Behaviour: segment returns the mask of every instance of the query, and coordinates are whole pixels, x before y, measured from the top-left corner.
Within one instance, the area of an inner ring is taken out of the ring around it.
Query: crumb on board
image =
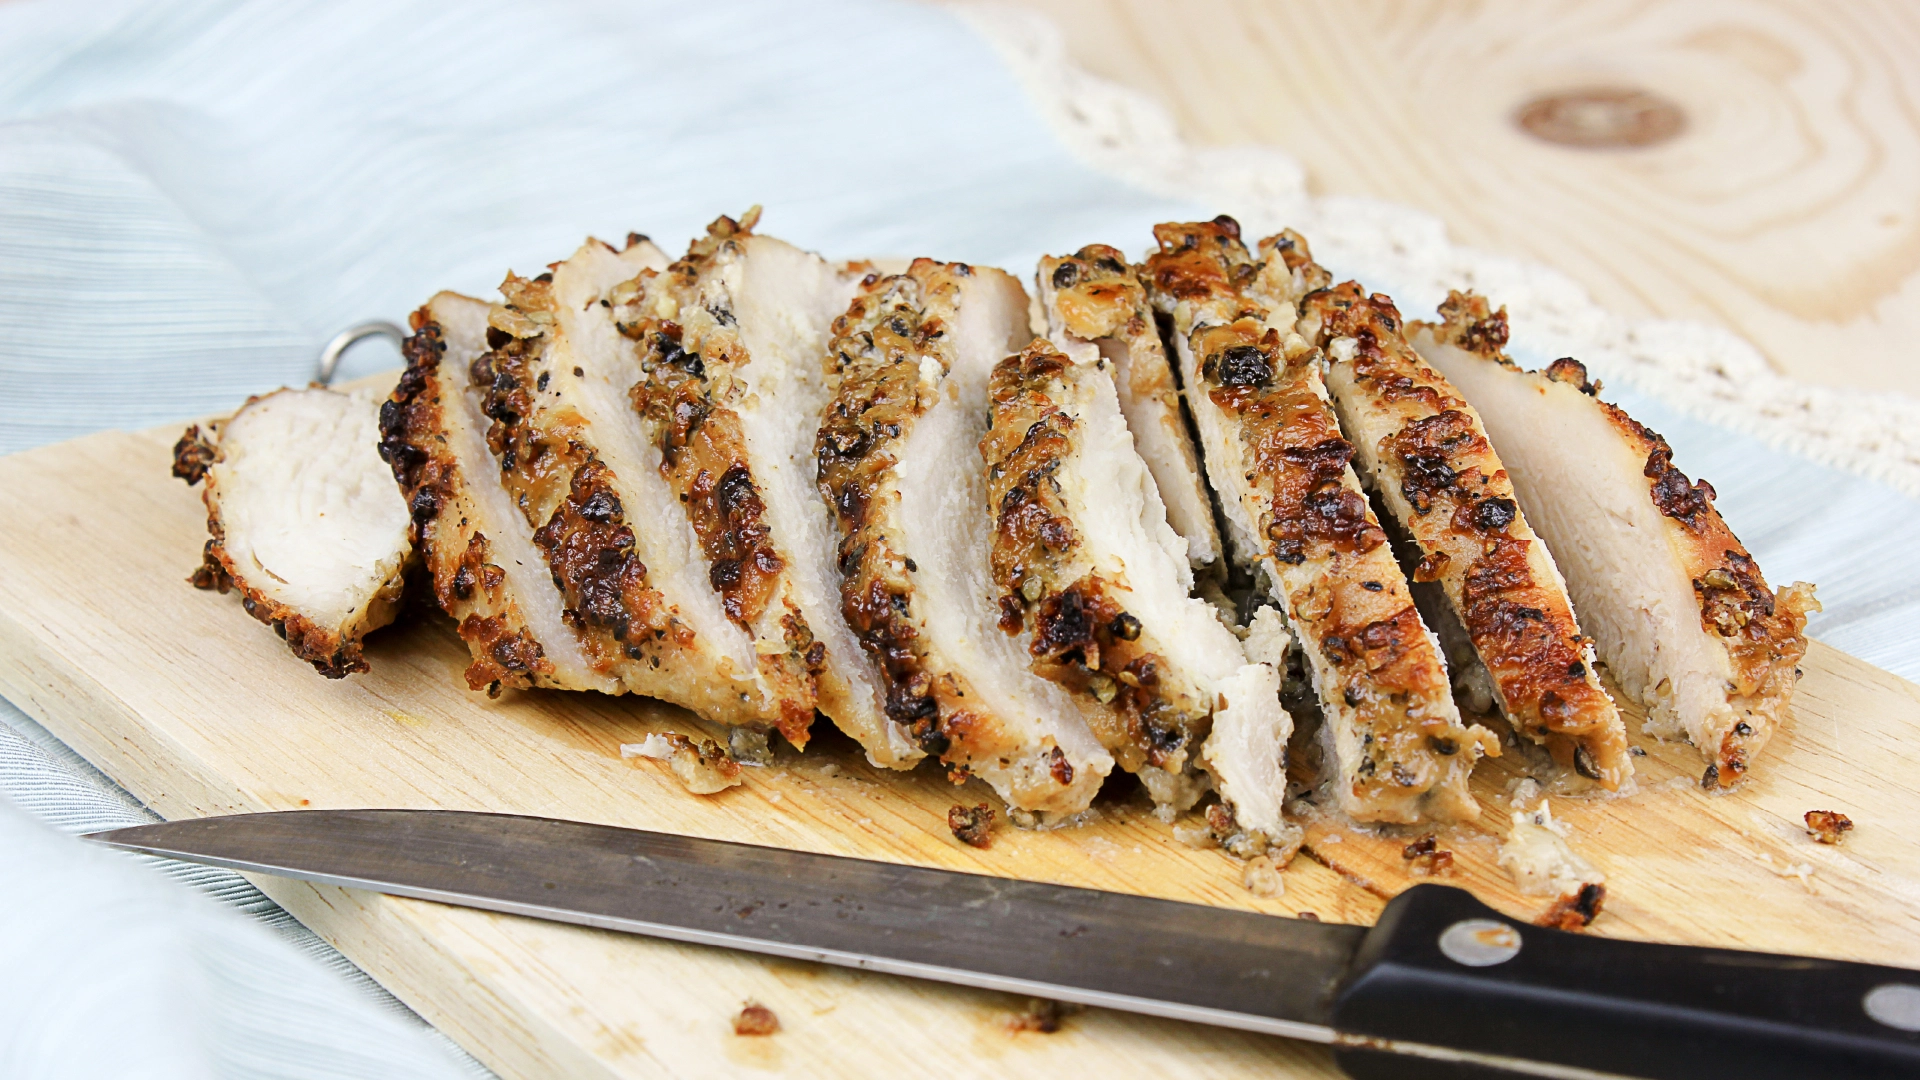
[[[1316,912],[1308,910],[1304,910],[1297,913],[1296,918],[1304,921],[1317,922],[1321,921],[1320,917]]]
[[[1014,1032],[1031,1031],[1049,1034],[1059,1031],[1063,1025],[1065,1018],[1083,1011],[1083,1007],[1075,1004],[1040,998],[1029,999],[1026,1010],[1013,1018],[1009,1025],[1010,1030]]]
[[[1536,925],[1567,931],[1582,931],[1599,915],[1608,891],[1602,883],[1584,883],[1577,890],[1562,896],[1544,913],[1535,921]]]
[[[673,773],[689,791],[698,794],[712,794],[744,783],[739,763],[715,741],[708,739],[697,745],[685,735],[670,732],[649,734],[640,744],[621,744],[620,751],[623,758],[642,757],[665,762]]]
[[[1440,848],[1434,835],[1430,834],[1406,845],[1403,849],[1403,857],[1409,864],[1410,871],[1417,876],[1437,876],[1451,874],[1455,857],[1450,850]]]
[[[1258,855],[1246,861],[1243,877],[1243,885],[1257,897],[1274,898],[1284,895],[1285,883],[1279,867],[1266,855]]]
[[[1847,815],[1835,811],[1825,810],[1812,810],[1805,813],[1804,818],[1809,835],[1819,843],[1832,845],[1840,843],[1844,838],[1846,833],[1854,828],[1854,824]]]
[[[956,804],[947,812],[947,825],[956,839],[970,846],[983,849],[990,848],[995,817],[993,809],[989,804],[983,803],[970,807]]]
[[[734,1033],[740,1036],[767,1036],[777,1033],[780,1029],[780,1023],[776,1014],[769,1008],[757,1002],[747,1001],[732,1021]]]

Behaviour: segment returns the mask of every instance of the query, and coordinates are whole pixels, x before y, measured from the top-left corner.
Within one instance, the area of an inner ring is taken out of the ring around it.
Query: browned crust
[[[1509,479],[1471,408],[1445,378],[1420,361],[1402,335],[1402,319],[1390,299],[1350,282],[1307,295],[1302,304],[1306,323],[1319,323],[1319,346],[1347,337],[1356,343],[1350,369],[1362,404],[1401,425],[1378,446],[1385,482],[1395,482],[1414,515],[1405,524],[1421,557],[1413,579],[1443,583],[1477,652],[1499,690],[1508,719],[1518,731],[1548,747],[1558,763],[1615,791],[1632,771],[1624,724],[1585,661],[1587,640],[1579,632],[1570,603],[1557,583],[1536,576],[1529,554],[1533,540],[1521,514]],[[1463,336],[1485,350],[1506,339],[1503,315],[1463,323]]]
[[[1039,270],[1053,288],[1054,305],[1069,333],[1089,341],[1105,338],[1137,339],[1153,329],[1144,289],[1118,248],[1097,244],[1084,247],[1072,256],[1042,259]]]
[[[991,562],[998,590],[1002,629],[1013,635],[1028,630],[1035,671],[1077,696],[1097,735],[1124,768],[1137,772],[1144,764],[1179,772],[1191,747],[1207,736],[1211,713],[1205,704],[1167,693],[1161,681],[1165,660],[1141,643],[1141,622],[1123,609],[1103,575],[1082,572],[1075,554],[1081,543],[1053,476],[1074,448],[1075,423],[1052,399],[1049,387],[1070,377],[1071,362],[1043,338],[996,365],[989,386],[993,422],[980,447],[988,468],[988,489],[996,520]]]
[[[1499,746],[1487,731],[1417,708],[1418,703],[1451,702],[1451,688],[1442,662],[1424,628],[1383,533],[1348,467],[1354,449],[1342,436],[1332,407],[1317,389],[1319,354],[1294,337],[1294,350],[1261,323],[1271,311],[1261,296],[1282,294],[1276,276],[1302,270],[1310,283],[1325,281],[1297,234],[1283,234],[1268,243],[1273,256],[1255,263],[1241,242],[1238,223],[1224,216],[1210,222],[1158,225],[1154,231],[1161,249],[1147,260],[1142,272],[1170,307],[1182,301],[1209,305],[1209,318],[1189,334],[1202,385],[1192,387],[1229,416],[1252,470],[1245,480],[1265,497],[1255,527],[1267,546],[1259,555],[1281,565],[1313,568],[1312,582],[1285,598],[1295,632],[1331,664],[1333,676],[1320,684],[1322,695],[1342,697],[1363,747],[1350,782],[1355,805],[1387,806],[1401,799],[1427,775],[1428,792],[1446,783],[1444,760],[1460,753],[1497,755]],[[1470,818],[1477,809],[1462,791],[1450,812]]]
[[[402,345],[407,367],[380,413],[381,457],[389,464],[410,509],[410,538],[433,576],[435,599],[455,621],[474,658],[464,674],[469,687],[497,695],[503,687],[527,688],[554,670],[537,640],[528,632],[506,589],[504,570],[488,561],[489,542],[458,509],[465,503],[459,466],[447,444],[442,398],[449,391],[439,365],[445,349],[444,334],[425,307],[411,315],[412,336]]]
[[[1735,676],[1727,699],[1740,718],[1714,746],[1698,748],[1710,761],[1702,782],[1710,788],[1729,788],[1742,778],[1784,715],[1799,674],[1797,665],[1808,647],[1804,632],[1808,613],[1820,609],[1811,585],[1800,583],[1776,590],[1770,589],[1753,559],[1713,506],[1715,492],[1706,481],[1693,482],[1672,464],[1672,449],[1663,438],[1613,405],[1596,399],[1596,404],[1619,433],[1647,457],[1643,470],[1651,503],[1675,528],[1686,573],[1692,579],[1703,630],[1718,637],[1728,650]],[[1484,297],[1454,292],[1441,309],[1442,323],[1414,325],[1429,330],[1438,339],[1514,367],[1497,349],[1505,337],[1505,310],[1492,314]],[[1600,388],[1579,361],[1564,357],[1546,368],[1545,376],[1594,396]]]
[[[710,581],[730,619],[751,633],[780,592],[786,563],[772,541],[763,500],[754,479],[738,414],[728,404],[740,390],[729,373],[750,360],[730,310],[711,310],[715,325],[700,335],[691,334],[676,320],[647,313],[670,297],[674,308],[697,305],[700,280],[719,255],[734,250],[751,232],[757,210],[737,222],[727,216],[716,219],[683,257],[662,273],[644,271],[636,281],[639,292],[632,304],[622,304],[615,315],[621,333],[640,344],[641,378],[630,391],[633,404],[662,455],[662,472],[683,503],[710,567]],[[758,664],[781,706],[778,727],[789,740],[803,746],[813,715],[826,652],[797,608],[783,600],[787,610],[780,618],[787,650],[758,656]]]
[[[942,319],[927,314],[929,292],[955,289],[949,268],[924,259],[914,261],[907,274],[868,282],[867,289],[833,325],[828,355],[839,385],[815,439],[820,490],[834,513],[842,538],[838,550],[843,615],[883,676],[886,715],[928,753],[945,757],[968,731],[967,690],[952,676],[930,671],[914,611],[913,561],[900,550],[879,502],[892,497],[892,473],[898,463],[897,448],[928,404],[921,400],[919,359],[938,355],[946,327]]]
[[[203,547],[203,561],[186,580],[196,588],[224,593],[239,589],[244,611],[282,636],[291,651],[327,678],[336,679],[369,671],[360,639],[341,634],[339,629],[320,626],[291,607],[275,601],[240,575],[225,548],[225,533],[219,510],[219,492],[209,470],[220,458],[215,434],[203,433],[199,425],[189,426],[174,446],[172,474],[191,485],[206,481],[202,494],[210,537]],[[396,607],[400,599],[398,587],[375,597],[374,604]],[[252,396],[242,408],[260,399]],[[208,425],[217,433],[218,423]]]

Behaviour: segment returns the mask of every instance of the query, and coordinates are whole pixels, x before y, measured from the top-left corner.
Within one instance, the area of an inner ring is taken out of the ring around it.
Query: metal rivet
[[[1544,94],[1527,102],[1514,114],[1515,123],[1531,135],[1554,144],[1584,148],[1643,147],[1665,142],[1680,134],[1686,123],[1685,113],[1675,103],[1649,92],[1633,88],[1597,87]]]
[[[1892,983],[1876,986],[1863,997],[1862,1004],[1867,1015],[1881,1024],[1903,1031],[1920,1032],[1920,987]]]
[[[1522,938],[1518,931],[1506,923],[1485,919],[1470,919],[1451,924],[1439,937],[1439,947],[1444,955],[1463,966],[1486,967],[1497,965],[1512,959],[1521,950]]]

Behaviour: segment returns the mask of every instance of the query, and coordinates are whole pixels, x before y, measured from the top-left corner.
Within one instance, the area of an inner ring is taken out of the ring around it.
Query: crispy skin
[[[1570,386],[1588,396],[1610,426],[1637,457],[1644,454],[1647,497],[1670,527],[1669,541],[1692,584],[1702,630],[1726,649],[1733,673],[1726,697],[1729,709],[1699,749],[1709,762],[1702,782],[1710,788],[1728,788],[1740,780],[1786,713],[1806,645],[1804,631],[1807,614],[1818,609],[1812,586],[1802,583],[1770,590],[1757,565],[1714,508],[1712,487],[1704,481],[1693,483],[1672,464],[1672,450],[1665,440],[1615,406],[1597,398],[1598,388],[1579,361],[1561,358],[1540,374],[1528,375],[1501,352],[1508,335],[1504,308],[1495,313],[1483,296],[1454,292],[1440,310],[1440,324],[1413,323],[1408,333],[1430,333],[1439,343],[1459,348],[1526,378],[1541,378]]]
[[[1071,362],[1046,340],[1039,340],[995,367],[990,387],[994,424],[982,444],[996,526],[992,563],[1002,612],[1002,628],[1010,633],[1029,631],[1036,672],[1074,693],[1096,735],[1123,767],[1136,772],[1145,764],[1178,773],[1210,728],[1211,702],[1205,689],[1182,677],[1142,638],[1142,623],[1115,598],[1115,585],[1078,554],[1082,542],[1055,477],[1075,448],[1075,420],[1053,402],[1052,386],[1068,374]]]
[[[455,621],[474,658],[464,675],[469,686],[497,695],[504,686],[522,688],[549,683],[555,671],[506,586],[504,569],[489,560],[490,540],[475,526],[465,479],[448,444],[442,402],[457,392],[440,365],[446,349],[445,335],[428,306],[416,311],[409,320],[414,333],[402,346],[407,367],[381,413],[381,456],[391,467],[411,510],[411,537],[433,577],[436,601]]]
[[[1421,361],[1402,336],[1402,319],[1390,300],[1349,283],[1312,293],[1303,300],[1303,328],[1318,326],[1314,341],[1330,355],[1329,382],[1349,433],[1378,442],[1360,454],[1388,509],[1410,537],[1420,559],[1413,579],[1438,583],[1493,682],[1497,699],[1515,730],[1548,747],[1560,765],[1615,791],[1632,772],[1625,727],[1593,668],[1591,641],[1581,634],[1559,573],[1519,509],[1509,477],[1487,438],[1479,416],[1446,379]]]
[[[1195,415],[1213,410],[1201,425],[1210,477],[1221,493],[1239,557],[1265,571],[1310,662],[1330,735],[1336,794],[1347,813],[1364,820],[1410,821],[1425,817],[1473,820],[1479,810],[1465,783],[1475,760],[1498,752],[1498,743],[1486,729],[1461,723],[1435,643],[1414,608],[1408,587],[1350,465],[1354,449],[1343,437],[1321,381],[1319,353],[1292,331],[1297,297],[1328,282],[1296,235],[1276,237],[1256,262],[1240,240],[1238,223],[1225,216],[1210,222],[1156,226],[1159,248],[1142,270],[1154,304],[1169,317]]]
[[[642,379],[632,389],[633,406],[662,455],[662,470],[681,497],[710,566],[711,583],[732,621],[754,635],[760,673],[779,706],[779,730],[797,745],[803,744],[816,708],[825,653],[788,590],[783,575],[786,564],[771,535],[738,415],[730,406],[743,391],[733,372],[750,361],[731,310],[703,296],[703,277],[719,257],[748,236],[757,214],[749,214],[744,224],[722,216],[665,273],[642,272],[631,301],[615,306],[621,332],[641,344]]]
[[[226,525],[221,512],[222,494],[214,466],[221,461],[218,439],[224,422],[213,422],[204,433],[199,425],[189,426],[174,447],[172,474],[191,485],[205,482],[202,492],[209,537],[203,549],[203,562],[187,580],[197,588],[225,593],[238,588],[244,610],[283,638],[294,655],[310,663],[323,677],[337,679],[369,670],[361,643],[366,633],[392,622],[398,613],[404,585],[405,560],[397,564],[393,573],[356,616],[343,624],[329,624],[273,597],[228,551]],[[253,407],[263,396],[250,397],[240,411]]]
[[[1177,375],[1165,352],[1143,284],[1117,248],[1091,244],[1071,256],[1042,258],[1037,272],[1041,298],[1048,311],[1049,333],[1064,351],[1091,346],[1115,365],[1115,385],[1138,451],[1147,465],[1167,511],[1169,524],[1189,543],[1189,560],[1197,567],[1221,562],[1221,542],[1210,497],[1201,474],[1198,453],[1181,407]]]

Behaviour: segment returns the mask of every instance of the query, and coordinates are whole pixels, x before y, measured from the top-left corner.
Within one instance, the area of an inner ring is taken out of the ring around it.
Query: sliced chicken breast
[[[838,563],[844,613],[884,681],[887,716],[920,747],[960,771],[981,777],[1016,808],[1071,813],[1085,808],[1114,764],[1065,690],[1031,671],[1027,634],[1002,631],[992,563],[995,521],[980,444],[988,429],[988,376],[998,361],[1030,340],[1025,290],[1002,271],[920,259],[903,274],[881,280],[837,322],[829,356],[839,388],[817,437],[819,484],[839,523]]]
[[[490,343],[504,344],[529,316],[473,298],[443,291],[410,317],[413,334],[402,347],[408,366],[380,415],[380,455],[388,462],[410,509],[412,538],[433,577],[437,602],[455,621],[474,658],[464,675],[470,687],[497,695],[503,687],[541,687],[619,692],[619,680],[596,668],[554,582],[528,522],[501,482],[501,466],[489,444],[490,367],[479,364],[483,382],[475,383],[476,363],[491,351]]]
[[[1159,248],[1142,269],[1151,300],[1171,321],[1171,334],[1210,479],[1219,495],[1235,555],[1260,573],[1302,647],[1321,706],[1333,792],[1342,811],[1364,821],[1473,820],[1479,809],[1466,784],[1474,763],[1500,750],[1492,732],[1461,721],[1437,643],[1415,608],[1407,583],[1350,465],[1355,450],[1342,435],[1320,373],[1320,352],[1295,331],[1298,298],[1328,283],[1296,236],[1281,234],[1254,259],[1241,241],[1237,222],[1224,216],[1210,222],[1156,226]]]
[[[1049,337],[1058,349],[1079,364],[1098,357],[1111,365],[1113,383],[1137,453],[1147,465],[1173,531],[1186,541],[1186,558],[1195,568],[1218,564],[1222,550],[1212,503],[1202,477],[1197,452],[1182,410],[1176,373],[1168,359],[1142,285],[1118,249],[1094,244],[1071,256],[1042,258],[1036,279],[1047,317]]]
[[[391,622],[397,613],[411,551],[406,504],[394,489],[378,454],[377,396],[318,388],[282,390],[250,399],[232,417],[206,430],[191,426],[175,447],[174,475],[203,486],[209,533],[203,564],[189,580],[202,589],[240,590],[246,611],[281,634],[291,650],[329,679],[369,670],[360,643],[367,633]]]
[[[1258,831],[1271,843],[1297,832],[1280,817],[1286,793],[1284,758],[1293,723],[1278,699],[1283,667],[1249,662],[1238,638],[1222,623],[1215,605],[1190,595],[1193,583],[1186,544],[1170,525],[1158,488],[1135,446],[1116,386],[1120,371],[1091,347],[1076,361],[1043,339],[995,365],[990,385],[992,427],[981,444],[996,523],[992,561],[1003,630],[1027,639],[1033,670],[1069,691],[1091,728],[1123,767],[1144,777],[1149,792],[1168,814],[1186,810],[1206,787],[1201,768],[1211,771],[1241,828]],[[1216,731],[1215,715],[1230,714]]]
[[[1423,362],[1402,336],[1402,318],[1390,299],[1349,282],[1305,297],[1301,330],[1328,356],[1327,382],[1344,430],[1355,444],[1357,468],[1408,542],[1416,593],[1434,590],[1442,641],[1457,636],[1465,646],[1449,657],[1457,677],[1472,667],[1491,686],[1491,697],[1517,733],[1549,748],[1558,765],[1613,792],[1633,771],[1625,727],[1596,673],[1591,642],[1581,634],[1559,570],[1516,502],[1510,476],[1490,444],[1479,416],[1444,377]]]
[[[1661,437],[1597,396],[1599,389],[1576,360],[1561,359],[1542,372],[1525,372],[1502,353],[1509,334],[1504,309],[1495,313],[1479,295],[1453,293],[1440,310],[1441,322],[1410,324],[1412,344],[1477,410],[1512,479],[1519,505],[1555,555],[1584,626],[1620,689],[1649,709],[1648,730],[1661,736],[1689,738],[1708,761],[1702,783],[1712,790],[1730,787],[1744,776],[1787,710],[1806,645],[1806,614],[1819,608],[1811,585],[1799,582],[1775,591],[1714,507],[1711,485],[1692,482],[1672,464],[1671,448]]]
[[[501,289],[506,302],[494,312],[490,349],[472,364],[476,380],[486,386],[483,408],[492,421],[487,434],[501,482],[521,512],[595,669],[619,681],[623,689],[679,704],[717,722],[765,727],[780,721],[779,703],[759,686],[752,640],[725,616],[691,527],[660,471],[660,453],[641,439],[628,394],[641,375],[637,347],[615,328],[607,295],[645,271],[665,269],[669,260],[649,242],[635,235],[621,251],[592,240],[540,279],[509,277]]]
[[[622,333],[641,344],[641,378],[631,392],[646,438],[661,454],[667,480],[682,504],[708,563],[710,582],[731,619],[751,635],[762,686],[780,707],[779,729],[798,746],[817,708],[859,741],[878,764],[905,768],[920,752],[888,724],[882,688],[842,616],[834,561],[837,533],[815,486],[813,438],[830,396],[824,362],[830,327],[862,287],[867,268],[834,267],[816,255],[752,232],[758,208],[739,222],[722,217],[664,272],[644,272],[610,309]]]

